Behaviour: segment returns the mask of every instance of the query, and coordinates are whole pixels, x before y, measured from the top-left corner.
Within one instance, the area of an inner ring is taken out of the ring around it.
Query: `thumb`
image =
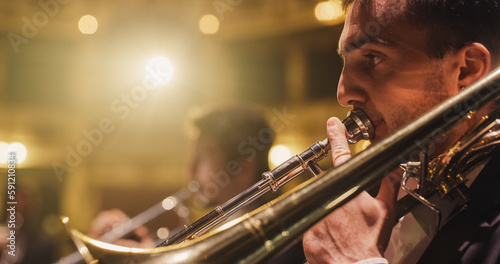
[[[351,152],[347,140],[346,135],[346,131],[345,127],[339,119],[335,117],[333,117],[327,120],[327,133],[331,149],[333,164],[335,167],[342,164],[351,158]]]

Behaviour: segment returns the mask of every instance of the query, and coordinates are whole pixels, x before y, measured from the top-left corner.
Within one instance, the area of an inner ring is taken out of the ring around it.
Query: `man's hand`
[[[347,203],[333,212],[305,233],[303,239],[305,255],[310,264],[319,263],[351,263],[371,258],[380,258],[387,245],[394,222],[395,207],[397,191],[399,187],[399,180],[395,177],[388,176],[382,182],[378,195],[375,199],[365,191]],[[338,166],[352,157],[347,141],[345,128],[340,120],[336,118],[329,118],[327,125],[327,131],[332,151],[333,166]]]
[[[90,227],[89,236],[93,238],[98,238],[110,231],[115,227],[123,223],[130,218],[122,211],[118,209],[112,209],[110,210],[101,211],[92,222]],[[145,226],[141,226],[136,229],[132,232],[138,240],[126,239],[119,239],[113,242],[113,244],[129,247],[144,248],[150,248],[155,246],[154,240],[150,237],[147,229]]]

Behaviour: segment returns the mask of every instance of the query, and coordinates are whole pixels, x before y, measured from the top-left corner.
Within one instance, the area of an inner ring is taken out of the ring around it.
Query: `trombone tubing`
[[[322,176],[296,191],[271,202],[249,215],[228,229],[212,232],[195,240],[176,246],[170,246],[156,249],[150,253],[140,253],[108,252],[100,256],[93,248],[88,249],[102,263],[116,263],[123,262],[125,257],[127,263],[258,263],[267,259],[290,243],[331,212],[382,178],[401,163],[402,159],[407,160],[413,152],[418,154],[423,142],[432,142],[437,133],[441,134],[453,127],[470,112],[477,110],[500,95],[499,83],[500,67],[485,77],[443,103],[399,131],[355,156],[345,163],[327,172]]]

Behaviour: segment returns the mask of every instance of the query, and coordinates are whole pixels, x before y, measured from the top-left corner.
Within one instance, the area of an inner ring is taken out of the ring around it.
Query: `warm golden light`
[[[7,162],[7,155],[9,147],[9,144],[6,142],[0,142],[0,164],[6,164]]]
[[[146,68],[146,77],[152,84],[157,85],[164,85],[171,81],[174,71],[173,66],[169,59],[161,56],[158,56],[153,58],[147,63]]]
[[[6,164],[10,158],[8,155],[10,153],[15,153],[15,160],[16,164],[19,164],[26,160],[27,154],[27,150],[25,146],[22,143],[18,142],[14,142],[10,144],[6,142],[0,142],[0,164]]]
[[[271,163],[275,166],[277,166],[289,159],[292,156],[289,148],[283,145],[276,145],[271,148],[269,156]]]
[[[78,23],[78,27],[81,33],[84,34],[94,34],[97,30],[98,26],[98,22],[96,18],[94,16],[90,15],[86,15],[81,17]]]
[[[205,15],[200,19],[199,24],[200,31],[205,34],[214,34],[218,31],[220,23],[218,19],[218,18],[213,15],[209,14],[208,14],[206,15]]]
[[[342,8],[340,2],[338,1],[327,1],[323,2],[320,2],[316,5],[315,10],[315,16],[317,20],[322,21],[328,21],[336,19],[342,16],[343,14]]]
[[[42,228],[45,233],[52,235],[57,235],[61,230],[63,226],[59,224],[59,220],[57,215],[51,214],[49,214],[43,219],[42,224]],[[68,221],[69,220],[66,220],[66,224]]]
[[[61,218],[61,222],[65,224],[67,224],[69,222],[69,218],[65,216],[62,216]]]

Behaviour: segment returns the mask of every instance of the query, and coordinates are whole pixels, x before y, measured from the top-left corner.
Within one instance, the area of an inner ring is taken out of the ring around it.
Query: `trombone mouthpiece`
[[[352,144],[356,143],[361,140],[370,140],[374,135],[374,128],[365,112],[359,109],[355,109],[350,111],[347,118],[342,121],[346,128],[347,132],[348,142]]]

